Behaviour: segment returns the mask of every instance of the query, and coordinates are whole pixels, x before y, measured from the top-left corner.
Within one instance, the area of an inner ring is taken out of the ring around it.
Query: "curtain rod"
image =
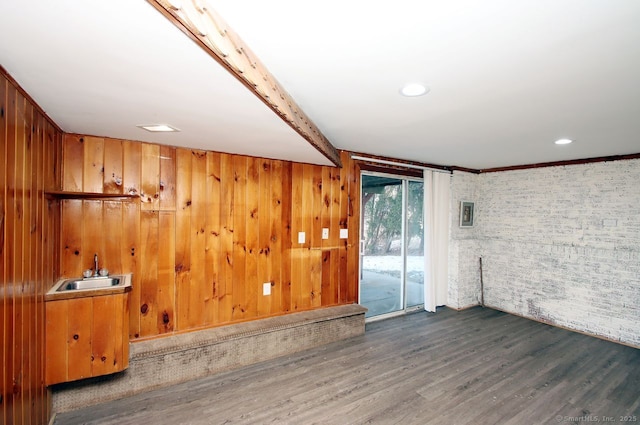
[[[447,173],[452,174],[452,170],[446,170],[435,168],[410,164],[396,162],[385,160],[373,158],[365,157],[357,155],[352,155],[351,159],[357,160],[361,160],[370,162],[396,166],[407,168],[417,169],[424,170],[429,170],[437,172]]]

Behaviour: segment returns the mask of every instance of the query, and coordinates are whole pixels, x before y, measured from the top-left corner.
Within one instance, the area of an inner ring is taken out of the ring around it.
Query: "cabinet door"
[[[46,384],[49,385],[119,372],[128,367],[128,325],[129,321],[128,300],[128,293],[50,301],[46,301]]]

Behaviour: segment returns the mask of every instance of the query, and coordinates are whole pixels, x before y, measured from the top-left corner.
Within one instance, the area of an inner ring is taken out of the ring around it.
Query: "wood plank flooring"
[[[54,424],[64,425],[83,424],[190,424],[546,424],[592,422],[640,422],[640,350],[586,336],[489,309],[478,307],[460,312],[444,308],[433,314],[423,312],[367,324],[365,335],[241,369],[108,403],[58,415]]]

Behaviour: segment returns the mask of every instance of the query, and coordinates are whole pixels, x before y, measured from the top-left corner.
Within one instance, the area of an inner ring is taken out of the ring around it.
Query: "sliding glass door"
[[[401,312],[423,306],[424,270],[423,184],[421,180],[390,175],[362,172],[362,179],[360,258],[360,303],[369,309],[365,317],[379,316]]]

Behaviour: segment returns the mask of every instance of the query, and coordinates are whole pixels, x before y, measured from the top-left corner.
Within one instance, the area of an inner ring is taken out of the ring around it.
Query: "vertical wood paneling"
[[[302,199],[300,211],[301,215],[301,225],[300,230],[305,231],[305,243],[300,245],[302,249],[299,251],[300,261],[299,266],[301,271],[300,284],[300,298],[298,304],[298,309],[309,309],[312,305],[313,281],[312,271],[313,263],[313,253],[311,250],[314,241],[313,228],[313,198],[314,194],[313,179],[313,166],[305,163],[302,167]]]
[[[31,145],[30,134],[31,124],[29,114],[30,109],[21,95],[18,95],[18,134],[24,148],[19,150],[20,154],[17,158],[22,165],[22,183],[19,187],[20,208],[17,213],[21,215],[22,231],[22,261],[20,265],[20,271],[21,281],[19,297],[20,303],[20,322],[21,334],[20,341],[16,346],[16,356],[20,366],[31,372],[32,367],[29,356],[33,343],[31,332],[35,325],[30,307],[35,293],[30,287],[32,283],[30,279],[31,260],[30,241],[30,227],[31,207],[30,180],[29,176],[31,167]],[[22,390],[23,409],[21,415],[26,418],[29,412],[23,404],[28,400],[34,400],[30,387],[31,373],[19,377]],[[21,346],[27,348],[26,350],[20,349]]]
[[[282,174],[282,205],[281,212],[282,234],[281,238],[282,243],[281,276],[281,308],[284,313],[294,310],[292,299],[292,249],[293,245],[292,234],[293,220],[292,222],[293,210],[293,164],[289,162],[283,163]]]
[[[324,239],[321,241],[322,251],[322,260],[321,295],[322,305],[326,306],[335,304],[332,290],[331,261],[331,239]],[[328,167],[322,167],[322,181],[320,213],[321,228],[325,228],[331,230],[331,190],[332,186],[331,181],[331,169]]]
[[[348,225],[348,211],[349,205],[348,201],[349,191],[349,181],[348,177],[349,167],[349,161],[347,164],[343,164],[343,167],[340,173],[340,201],[339,224],[340,229],[345,229],[349,230]],[[348,303],[348,287],[347,283],[348,271],[348,262],[347,251],[348,239],[339,239],[340,250],[339,277],[339,303]]]
[[[233,209],[233,278],[232,282],[233,288],[232,320],[244,319],[247,306],[246,303],[245,282],[246,260],[246,223],[247,205],[246,201],[247,185],[247,158],[243,156],[233,156],[233,184],[234,188]]]
[[[359,240],[360,210],[360,170],[355,161],[351,160],[348,152],[341,152],[341,159],[346,163],[345,170],[349,182],[348,203],[348,220],[347,227],[349,230],[347,252],[348,261],[347,264],[347,278],[345,285],[347,288],[347,303],[353,303],[358,302],[358,295],[359,287],[358,283],[359,263]]]
[[[16,370],[14,366],[14,359],[16,332],[14,325],[16,321],[16,309],[15,304],[16,284],[15,267],[15,259],[18,255],[15,249],[15,241],[17,237],[15,213],[16,183],[16,151],[18,143],[16,132],[16,88],[10,85],[7,88],[7,100],[5,113],[6,117],[6,160],[5,179],[6,183],[5,190],[6,197],[5,208],[5,237],[4,241],[6,286],[5,293],[5,301],[7,321],[6,325],[8,333],[3,368],[5,372],[5,381],[3,386],[4,412],[8,423],[14,422],[14,408],[20,401],[14,392],[14,377],[16,373],[20,373],[20,369]]]
[[[81,244],[82,270],[95,270],[95,255],[98,255],[98,267],[101,268],[105,261],[105,253],[106,235],[103,223],[103,201],[92,200],[90,201],[83,201],[82,215],[84,222],[82,229]],[[82,275],[74,274],[69,277],[78,277]]]
[[[140,194],[141,180],[142,143],[124,140],[123,143],[123,182],[124,188],[123,192],[127,194]],[[65,166],[65,176],[67,171]]]
[[[111,232],[117,232],[118,228],[122,229],[122,249],[120,254],[123,273],[133,272],[132,289],[129,295],[129,301],[130,305],[129,334],[130,339],[140,338],[140,307],[141,287],[139,281],[143,264],[141,258],[141,247],[140,236],[141,232],[140,217],[140,202],[126,202],[122,204],[122,220],[119,227],[106,229],[105,230]]]
[[[103,201],[102,218],[103,234],[101,237],[104,241],[104,253],[100,260],[100,267],[107,269],[110,274],[116,274],[123,273],[124,270],[122,262],[124,241],[125,236],[122,231],[112,231],[112,229],[118,229],[121,227],[123,218],[123,203],[118,201]],[[108,234],[108,238],[104,236]],[[128,268],[126,271],[129,272]]]
[[[112,193],[123,194],[123,144],[121,140],[115,139],[104,139],[104,161],[103,184],[103,193]]]
[[[63,253],[61,260],[61,272],[63,276],[82,276],[83,265],[81,248],[82,242],[82,229],[85,221],[83,218],[83,202],[80,200],[63,200],[64,215],[61,225],[61,238]]]
[[[303,172],[304,168],[303,164],[293,163],[291,169],[291,177],[292,181],[291,192],[291,230],[290,239],[291,247],[290,251],[291,255],[291,289],[290,293],[291,299],[291,310],[295,311],[301,308],[301,304],[303,285],[303,279],[306,280],[303,269],[303,254],[304,244],[299,244],[299,232],[304,230],[303,188],[304,176]]]
[[[207,324],[216,324],[218,317],[220,294],[220,269],[221,265],[220,244],[220,237],[221,233],[220,222],[221,175],[220,164],[220,153],[208,152],[206,156],[207,163],[206,190],[207,197],[206,204],[206,224],[205,231],[206,235],[205,272],[205,281],[206,289],[211,299],[210,305],[206,312],[205,320]]]
[[[0,73],[0,313],[2,324],[0,328],[2,372],[0,379],[2,385],[0,403],[0,423],[15,424],[47,423],[49,411],[49,394],[44,388],[45,328],[44,294],[50,287],[59,270],[57,262],[45,266],[60,248],[55,233],[51,232],[52,225],[57,223],[57,208],[51,208],[44,195],[44,187],[59,189],[62,182],[58,179],[60,163],[53,163],[58,158],[54,152],[61,150],[60,131],[51,125],[38,109],[9,78]],[[78,182],[83,183],[81,173]]]
[[[83,183],[82,190],[86,192],[103,193],[104,177],[104,139],[96,137],[84,137],[84,147],[83,176]]]
[[[175,212],[160,211],[159,216],[158,266],[157,303],[157,332],[161,334],[173,332],[175,325],[175,255],[174,257],[176,236],[175,229]]]
[[[176,167],[176,148],[167,146],[160,146],[160,178],[159,187],[160,191],[159,208],[162,211],[175,211],[176,205],[176,183],[175,179]]]
[[[65,135],[64,139],[63,154],[63,170],[64,168],[63,190],[74,192],[75,191],[79,192],[83,190],[83,175],[84,153],[84,138],[79,135]]]
[[[78,275],[91,263],[94,251],[104,256],[103,265],[115,272],[134,272],[134,286],[130,296],[130,337],[134,339],[296,311],[357,301],[357,263],[358,213],[354,205],[359,175],[348,155],[343,154],[343,169],[162,146],[148,143],[99,139],[102,143],[102,157],[94,160],[105,167],[103,191],[115,190],[113,176],[121,172],[123,193],[143,193],[140,200],[64,201],[62,225],[64,249],[60,264],[64,270]],[[89,155],[97,152],[94,139],[67,135],[65,145]],[[89,241],[98,238],[96,231],[112,236],[105,242]],[[93,167],[94,161],[82,157],[80,168]],[[262,295],[264,282],[271,283],[271,295]],[[349,229],[349,239],[339,239],[340,228]],[[329,228],[329,240],[322,239],[322,228]],[[306,243],[298,244],[298,234],[306,233]],[[83,171],[84,181],[92,174]],[[71,143],[81,138],[85,143]],[[65,175],[65,181],[74,181]]]
[[[15,327],[14,358],[14,370],[18,371],[22,370],[26,372],[14,375],[14,386],[18,386],[19,390],[17,399],[18,403],[14,405],[15,422],[21,422],[26,419],[27,409],[26,403],[29,399],[28,391],[25,385],[25,378],[28,378],[30,371],[27,364],[23,364],[23,351],[28,351],[29,338],[25,338],[25,327],[30,324],[25,322],[26,318],[24,312],[25,297],[29,294],[28,288],[24,288],[28,283],[24,274],[24,261],[26,260],[24,250],[28,232],[25,215],[23,213],[25,206],[26,167],[25,160],[25,151],[26,147],[25,138],[24,106],[25,100],[21,94],[17,93],[15,98],[16,112],[16,130],[15,171],[16,178],[14,203],[15,211],[15,219],[14,223],[16,230],[14,245],[14,277],[13,281],[17,283],[15,287],[16,293],[14,300]]]
[[[187,330],[190,316],[190,306],[192,295],[190,282],[191,252],[191,169],[192,165],[191,156],[191,151],[184,149],[176,149],[176,185],[181,189],[177,191],[176,230],[175,264],[176,278],[176,330]]]
[[[205,325],[205,312],[210,303],[211,298],[205,278],[206,242],[205,228],[206,224],[206,154],[202,151],[191,151],[191,180],[190,229],[191,239],[189,248],[191,261],[189,286],[191,295],[189,305],[189,310],[187,326],[192,329]]]
[[[141,268],[138,280],[140,288],[140,299],[139,303],[140,317],[140,329],[139,333],[140,337],[152,336],[157,334],[157,317],[158,313],[157,308],[158,274],[159,242],[159,215],[157,211],[141,211],[140,230],[141,237],[140,248],[140,260],[143,265]]]
[[[37,370],[38,366],[36,351],[40,349],[37,332],[39,327],[36,306],[38,299],[38,290],[36,282],[37,276],[37,262],[36,245],[41,242],[31,235],[41,233],[38,228],[37,217],[37,199],[38,193],[37,182],[37,151],[38,147],[35,129],[36,125],[33,114],[33,105],[25,101],[25,144],[26,148],[25,157],[25,208],[24,212],[25,218],[25,236],[28,235],[24,255],[25,259],[23,263],[24,271],[24,278],[27,282],[28,294],[25,298],[24,316],[26,320],[25,327],[25,334],[28,341],[28,350],[23,350],[23,362],[32,371]],[[26,393],[29,400],[34,400],[34,405],[39,399],[35,373],[30,373],[25,383],[28,390]]]
[[[339,237],[340,221],[340,197],[341,193],[340,186],[340,175],[341,171],[333,168],[330,173],[331,175],[331,206],[330,231],[329,238],[331,249],[330,263],[331,275],[331,290],[335,303],[340,303],[340,241]]]
[[[232,317],[233,299],[233,249],[234,245],[233,241],[234,225],[233,218],[234,182],[233,159],[232,155],[221,154],[221,176],[220,217],[220,253],[219,300],[218,313],[219,323],[225,323],[230,321]]]
[[[140,203],[127,202],[123,204],[122,226],[123,232],[123,251],[121,255],[123,272],[133,272],[132,290],[130,294],[130,309],[129,334],[131,339],[140,338],[140,286],[139,281],[142,264],[140,260]],[[122,144],[123,148],[123,194],[140,194],[141,178],[142,143],[124,140]],[[116,229],[107,229],[112,232]]]
[[[248,158],[247,163],[246,202],[245,218],[246,234],[246,247],[245,251],[246,255],[246,263],[244,282],[246,312],[245,317],[248,318],[258,316],[258,297],[262,298],[262,284],[266,278],[258,273],[259,249],[260,217],[259,205],[260,195],[259,191],[260,187],[259,182],[260,159],[256,158]]]
[[[270,278],[272,286],[270,301],[270,309],[269,313],[279,313],[283,311],[283,300],[282,293],[284,284],[283,271],[285,267],[283,261],[284,257],[283,252],[284,231],[283,214],[283,161],[272,160],[271,164],[270,215],[270,242],[268,255],[270,274]]]
[[[3,424],[8,423],[7,408],[9,400],[8,390],[9,386],[10,369],[8,368],[9,350],[12,338],[10,324],[12,320],[9,314],[9,284],[6,274],[6,263],[7,259],[5,245],[7,240],[5,231],[6,227],[7,185],[7,178],[6,173],[9,167],[6,156],[7,143],[7,83],[4,78],[0,78],[0,322],[0,338],[1,350],[0,354],[2,363],[2,375],[0,375],[0,385],[2,389],[1,395],[4,401],[0,405],[0,418]]]
[[[46,316],[44,294],[55,281],[60,274],[59,264],[61,255],[60,230],[61,225],[60,202],[49,199],[42,192],[42,204],[43,208],[42,223],[43,232],[41,244],[42,254],[42,266],[43,274],[38,278],[40,294],[42,302],[38,309],[44,315],[41,326],[43,330],[42,344],[43,348],[40,355],[44,364],[39,370],[43,378],[38,382],[41,389],[42,399],[32,412],[32,417],[41,419],[42,423],[48,422],[51,413],[50,392],[44,385],[47,355],[45,340],[46,334]],[[61,188],[62,168],[62,133],[50,122],[41,115],[41,121],[44,126],[44,145],[42,155],[43,176],[41,189],[54,190]]]
[[[310,215],[312,220],[311,231],[311,244],[312,248],[311,257],[310,273],[311,287],[311,306],[315,308],[322,306],[322,269],[323,265],[322,258],[322,214],[323,210],[322,205],[322,189],[323,185],[322,180],[322,167],[310,166],[310,174],[311,174],[313,201]]]
[[[141,184],[141,188],[142,192],[140,197],[142,210],[158,210],[160,202],[160,146],[155,144],[142,143]]]
[[[32,273],[30,279],[35,288],[32,306],[34,321],[33,339],[34,343],[31,352],[31,362],[34,370],[43,370],[45,357],[44,358],[45,318],[44,311],[37,306],[44,302],[44,293],[46,289],[43,280],[43,244],[46,227],[43,221],[43,210],[42,206],[44,202],[42,188],[44,188],[44,120],[32,105],[32,151],[31,180],[32,208],[31,233],[41,234],[42,239],[31,238],[32,260]],[[45,401],[45,391],[38,379],[43,377],[33,373],[31,384],[33,395],[37,401],[33,404],[36,411],[43,411],[46,407],[42,405]]]
[[[271,229],[272,223],[271,219],[272,199],[271,182],[273,177],[271,161],[264,159],[258,160],[258,192],[256,196],[257,204],[257,217],[258,235],[257,248],[258,246],[256,294],[257,292],[257,316],[263,316],[268,315],[271,311],[272,307],[272,303],[275,293],[273,288],[271,296],[263,296],[263,290],[262,285],[268,282],[271,286],[275,281],[272,275],[272,267],[271,260],[272,244]]]

